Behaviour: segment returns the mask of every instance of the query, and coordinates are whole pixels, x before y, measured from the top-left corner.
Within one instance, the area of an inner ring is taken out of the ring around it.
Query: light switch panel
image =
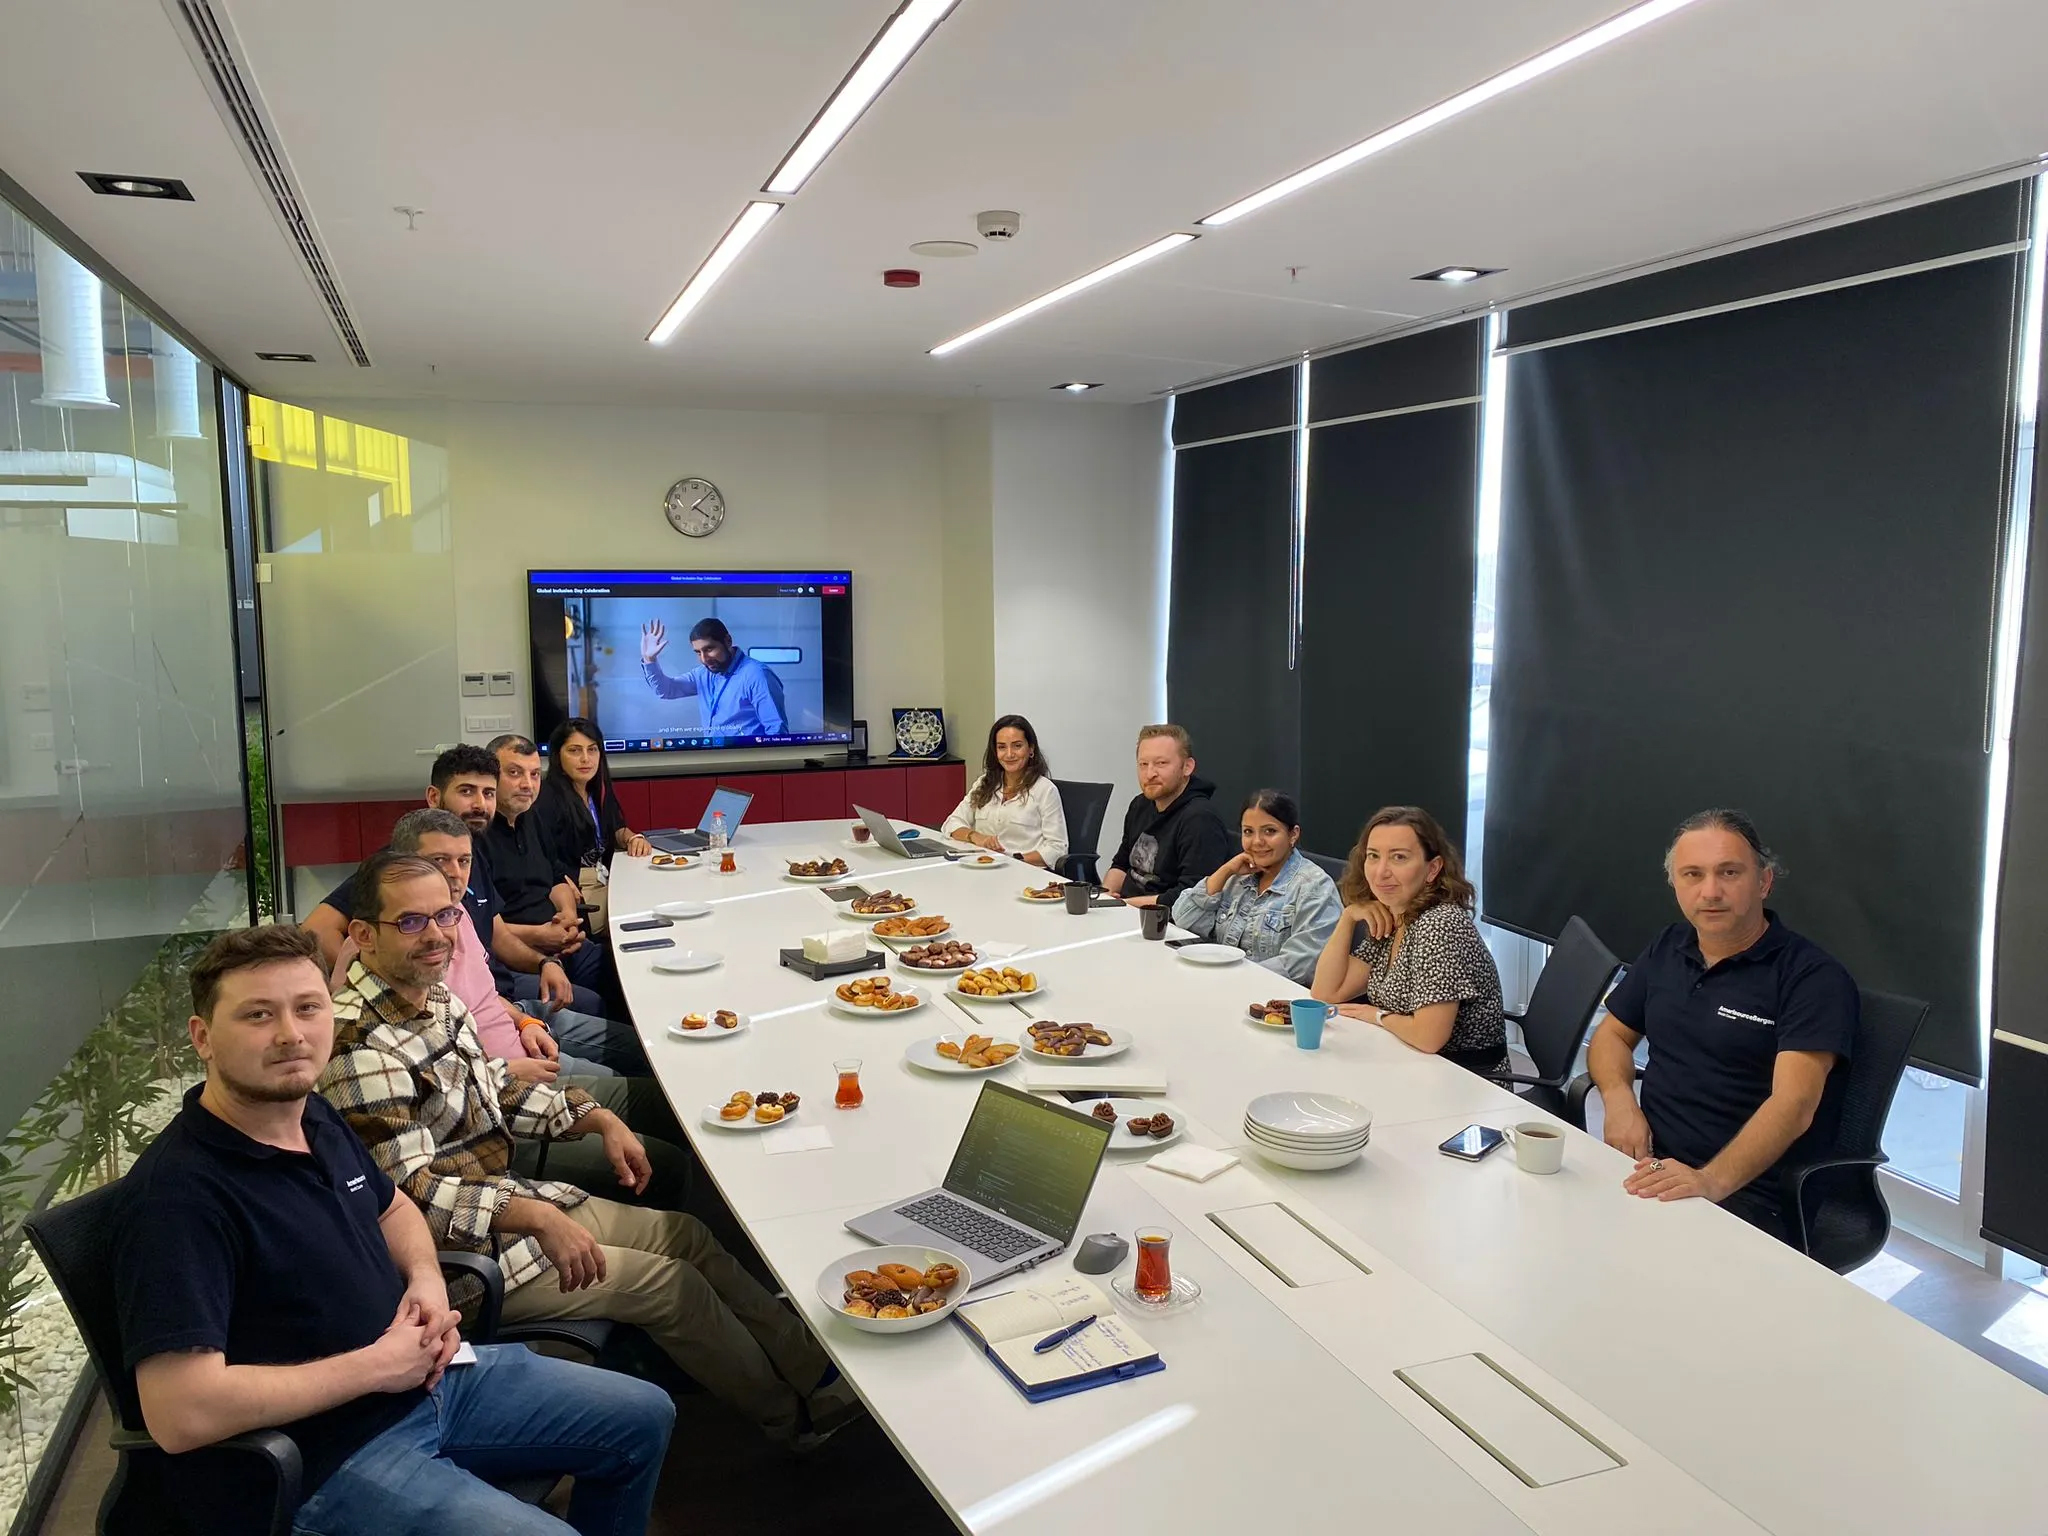
[[[464,672],[461,676],[461,695],[465,697],[479,697],[487,695],[486,674],[480,672]]]
[[[488,690],[490,695],[511,695],[514,691],[514,674],[509,671],[498,671],[489,673]]]

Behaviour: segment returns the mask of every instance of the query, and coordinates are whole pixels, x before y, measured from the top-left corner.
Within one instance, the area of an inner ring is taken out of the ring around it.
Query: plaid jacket
[[[511,1197],[527,1196],[569,1209],[588,1198],[584,1191],[559,1182],[529,1180],[509,1172],[515,1137],[577,1136],[574,1125],[598,1106],[583,1091],[510,1078],[503,1061],[487,1058],[465,1005],[437,983],[418,1012],[356,960],[334,1001],[335,1047],[319,1088],[361,1138],[379,1167],[421,1207],[438,1246],[496,1254],[507,1291],[547,1273],[552,1266],[531,1234],[504,1243],[493,1236],[493,1220]]]

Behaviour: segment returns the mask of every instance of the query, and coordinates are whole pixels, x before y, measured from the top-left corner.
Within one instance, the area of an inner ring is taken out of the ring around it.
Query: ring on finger
[[[1664,1165],[1661,1159],[1653,1159],[1650,1164],[1651,1171],[1656,1172],[1661,1171]]]

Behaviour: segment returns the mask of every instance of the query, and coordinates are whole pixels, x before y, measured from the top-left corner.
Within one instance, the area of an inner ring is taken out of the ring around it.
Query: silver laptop
[[[667,853],[684,853],[700,851],[708,847],[714,814],[725,813],[728,842],[734,839],[753,797],[750,792],[723,787],[714,790],[697,830],[684,833],[673,829],[646,833],[650,845]]]
[[[853,808],[881,845],[903,856],[914,859],[941,857],[965,850],[963,846],[952,845],[943,841],[919,837],[905,838],[899,835],[891,819],[856,804]]]
[[[846,1228],[878,1245],[931,1245],[961,1254],[968,1262],[972,1288],[1026,1269],[1065,1250],[1076,1231],[1114,1127],[1107,1122],[995,1082],[984,1083],[942,1186],[847,1222]]]

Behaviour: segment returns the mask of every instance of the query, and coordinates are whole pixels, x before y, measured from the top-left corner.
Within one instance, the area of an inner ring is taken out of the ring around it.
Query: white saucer
[[[1130,1275],[1119,1275],[1112,1279],[1111,1286],[1118,1309],[1141,1319],[1173,1315],[1185,1311],[1199,1303],[1202,1294],[1200,1285],[1190,1277],[1179,1275],[1172,1277],[1173,1293],[1170,1298],[1155,1302],[1142,1299],[1136,1294],[1134,1273]]]
[[[687,974],[707,970],[723,963],[723,956],[720,952],[700,950],[681,950],[664,953],[652,961],[652,969],[663,974]]]
[[[655,872],[675,872],[696,867],[700,861],[700,856],[674,855],[674,862],[666,864],[653,864],[650,859],[649,868]]]
[[[669,1038],[696,1043],[710,1039],[730,1038],[746,1032],[751,1028],[751,1017],[744,1013],[738,1013],[738,1025],[729,1029],[720,1027],[714,1022],[699,1030],[683,1030],[679,1022],[671,1022],[665,1030]]]
[[[1231,945],[1215,943],[1205,943],[1185,946],[1173,951],[1179,959],[1194,964],[1213,966],[1225,966],[1239,963],[1246,959],[1245,952]]]
[[[656,914],[674,919],[691,919],[710,915],[713,909],[705,903],[689,901],[675,901],[657,904],[653,909]]]
[[[956,867],[985,871],[1003,868],[1015,862],[1006,855],[998,855],[982,850],[952,860]]]

